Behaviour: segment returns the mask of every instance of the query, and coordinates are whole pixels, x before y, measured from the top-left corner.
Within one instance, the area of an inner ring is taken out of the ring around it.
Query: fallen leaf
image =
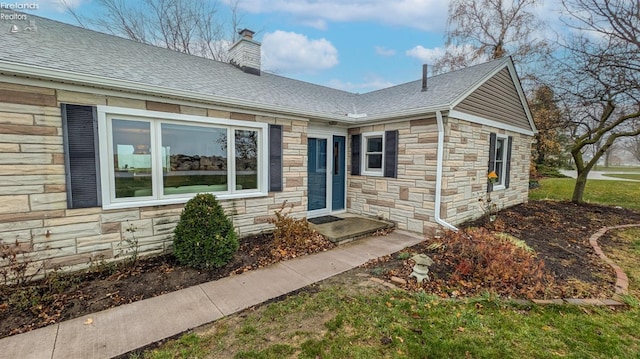
[[[464,332],[465,330],[465,328],[463,327],[458,327],[457,330],[459,332]]]
[[[89,318],[82,324],[87,325],[91,325],[93,323],[93,319],[91,318]]]

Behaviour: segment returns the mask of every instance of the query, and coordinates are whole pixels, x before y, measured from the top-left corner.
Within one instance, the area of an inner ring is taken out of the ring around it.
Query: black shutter
[[[504,173],[505,171],[505,181],[504,183],[506,188],[509,188],[510,178],[510,167],[511,159],[512,145],[513,137],[509,135],[508,140],[506,156],[505,167]]]
[[[67,201],[67,208],[81,208],[96,207],[101,205],[99,160],[96,107],[62,104],[61,106],[63,133],[63,140],[65,155]]]
[[[283,177],[282,173],[283,169],[283,154],[282,143],[283,137],[281,125],[269,125],[269,191],[274,192],[279,192],[283,190]]]
[[[356,134],[351,136],[351,175],[360,175],[361,165],[361,134]]]
[[[392,131],[386,131],[385,134],[384,161],[384,177],[397,178],[397,169],[398,135],[398,130]]]
[[[495,157],[496,141],[497,137],[496,133],[490,133],[489,157],[488,170],[487,174],[488,173],[495,170]],[[493,191],[493,185],[491,182],[487,181],[487,192],[489,192]]]

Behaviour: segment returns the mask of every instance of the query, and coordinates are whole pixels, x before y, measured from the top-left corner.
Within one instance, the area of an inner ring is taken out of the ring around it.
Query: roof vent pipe
[[[427,64],[423,64],[422,69],[422,92],[426,91],[427,89],[427,76],[428,66]]]

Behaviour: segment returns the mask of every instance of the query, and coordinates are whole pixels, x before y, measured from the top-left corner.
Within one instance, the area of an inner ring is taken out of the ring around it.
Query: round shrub
[[[231,220],[226,216],[221,206],[212,194],[198,194],[187,202],[174,231],[174,254],[180,263],[199,269],[207,269],[221,267],[227,264],[231,259],[234,253],[238,249],[239,245]]]

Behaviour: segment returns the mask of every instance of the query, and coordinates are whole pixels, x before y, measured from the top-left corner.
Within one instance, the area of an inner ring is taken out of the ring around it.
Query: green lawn
[[[598,203],[608,205],[622,206],[622,207],[640,210],[640,183],[627,181],[603,180],[588,180],[587,185],[585,189],[584,200],[589,203]],[[567,178],[548,178],[540,180],[540,188],[529,191],[529,199],[535,199],[570,200],[575,183],[575,179]]]
[[[356,294],[351,288],[332,286],[313,294],[303,293],[244,314],[219,320],[205,333],[185,335],[177,341],[169,342],[159,349],[145,353],[144,358],[284,358],[288,357],[305,358],[560,358],[637,358],[640,354],[640,308],[618,311],[594,307],[521,305],[484,298],[477,298],[461,302],[452,302],[425,295],[396,291]]]
[[[604,176],[616,178],[628,179],[635,180],[640,180],[640,173],[629,173],[621,174],[615,173],[617,174],[608,173],[606,174],[604,174]]]
[[[180,339],[167,342],[157,349],[135,354],[134,358],[434,358],[640,358],[640,272],[637,265],[640,259],[640,229],[619,231],[624,241],[610,254],[629,275],[631,295],[625,297],[629,308],[613,310],[609,308],[520,304],[485,296],[459,301],[448,301],[422,293],[418,294],[361,285],[366,279],[322,285],[309,292],[304,292],[276,302],[221,319],[195,333],[184,334]],[[640,195],[640,184],[620,181],[588,181],[585,200],[640,209],[636,202]],[[573,188],[573,179],[546,179],[541,181],[541,188],[531,191],[531,198],[569,199]]]
[[[611,166],[607,167],[601,166],[596,166],[592,169],[597,171],[612,172],[640,172],[640,167],[636,166]]]

